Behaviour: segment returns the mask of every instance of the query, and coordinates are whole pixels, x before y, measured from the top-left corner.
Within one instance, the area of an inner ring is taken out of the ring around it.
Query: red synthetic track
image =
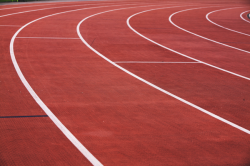
[[[249,37],[229,31],[212,24],[206,20],[206,14],[215,10],[233,7],[243,7],[238,9],[225,10],[211,14],[209,18],[213,21],[228,28],[250,34],[249,28],[250,24],[242,20],[239,14],[250,9],[245,3],[207,3],[198,0],[189,2],[163,1],[132,2],[127,1],[77,2],[66,2],[22,4],[27,7],[0,10],[0,110],[0,165],[91,165],[90,161],[85,158],[48,117],[38,117],[47,114],[38,105],[20,80],[14,68],[10,55],[10,40],[19,28],[27,23],[39,18],[56,13],[83,8],[100,7],[59,14],[39,20],[25,27],[17,36],[14,43],[14,50],[17,62],[25,78],[36,93],[47,106],[65,126],[103,165],[249,165],[250,143],[248,134],[214,118],[174,98],[159,91],[131,76],[109,63],[88,48],[80,39],[76,31],[76,27],[81,20],[93,14],[119,8],[123,9],[100,14],[92,17],[83,22],[80,27],[81,36],[96,50],[114,62],[142,78],[165,90],[250,131],[250,101],[250,81],[199,63],[185,63],[195,61],[158,46],[134,33],[126,24],[127,18],[136,13],[147,10],[162,7],[173,7],[165,9],[150,11],[139,14],[131,18],[130,23],[133,28],[143,35],[165,46],[189,56],[213,65],[250,78],[250,54],[214,43],[178,29],[168,21],[170,15],[180,10],[202,7],[208,8],[191,10],[179,13],[173,16],[172,21],[179,26],[196,34],[239,48],[250,51],[248,44]],[[38,9],[39,10],[1,17],[2,15]],[[171,63],[128,63],[132,61],[137,62],[173,62]],[[15,7],[20,5],[4,5],[0,9]],[[221,7],[210,7],[216,4]]]

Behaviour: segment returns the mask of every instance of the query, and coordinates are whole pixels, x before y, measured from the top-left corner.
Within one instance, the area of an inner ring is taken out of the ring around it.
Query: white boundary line
[[[59,40],[64,39],[75,39],[79,40],[79,38],[71,38],[57,37],[17,37],[15,38],[24,39],[61,39]]]
[[[164,8],[157,8],[155,9],[147,10],[140,12],[137,13],[131,16],[127,19],[127,24],[132,31],[133,31],[140,36],[149,41],[159,46],[175,53],[185,57],[193,60],[203,64],[211,67],[225,72],[242,78],[248,80],[250,80],[250,78],[246,77],[236,73],[226,70],[210,64],[199,60],[186,55],[172,49],[162,45],[148,38],[141,34],[133,28],[130,26],[129,21],[131,18],[139,14],[155,10],[166,9]]]
[[[31,12],[33,12],[45,10],[51,9],[62,8],[74,7],[81,6],[89,6],[94,4],[84,4],[82,5],[77,5],[65,6],[53,7],[47,8],[37,9],[25,11],[13,13],[7,14],[5,15],[1,15],[0,18],[3,17],[14,15],[19,14]],[[102,5],[111,4],[115,4],[113,3],[105,3]]]
[[[172,64],[181,63],[186,63],[184,64],[189,63],[201,63],[199,62],[161,62],[147,61],[117,61],[113,63],[174,63]]]
[[[33,5],[25,6],[21,6],[10,8],[4,8],[0,9],[0,10],[4,10],[13,9],[27,7],[28,8],[29,7],[33,7],[42,6],[55,5],[57,4],[53,4],[52,2],[52,4],[38,5]]]
[[[50,118],[55,124],[63,133],[72,143],[94,166],[104,166],[88,151],[72,133],[63,125],[60,121],[51,111],[43,102],[35,92],[29,84],[22,73],[16,60],[14,52],[14,42],[17,36],[24,28],[33,23],[39,20],[53,16],[66,13],[78,11],[83,10],[101,8],[107,7],[111,7],[127,5],[132,5],[130,4],[124,4],[120,5],[100,6],[98,6],[78,9],[61,12],[41,17],[30,22],[21,27],[13,36],[10,43],[10,55],[15,69],[19,77],[26,88],[37,103],[44,111]],[[147,5],[150,6],[160,6],[158,5]],[[135,8],[139,6],[134,7]]]
[[[207,114],[223,122],[240,130],[248,134],[250,134],[250,131],[244,128],[229,121],[214,114],[210,112],[183,99],[161,88],[153,84],[138,76],[129,71],[122,67],[118,65],[109,59],[99,52],[89,45],[83,37],[82,37],[79,28],[80,30],[80,25],[86,20],[94,16],[109,12],[126,9],[129,9],[127,8],[122,8],[120,9],[110,10],[94,14],[85,18],[82,21],[81,20],[77,26],[77,33],[80,38],[85,45],[98,55],[116,67],[137,79],[158,90],[180,101]],[[172,8],[170,7],[164,7],[167,8]]]
[[[16,70],[19,77],[26,88],[38,104],[50,118],[56,125],[64,134],[75,146],[94,166],[102,166],[102,164],[86,149],[70,131],[63,125],[60,121],[51,111],[43,102],[37,95],[30,85],[29,84],[22,73],[16,60],[14,52],[14,43],[15,39],[20,32],[22,30],[29,25],[37,21],[48,17],[71,12],[89,9],[92,9],[106,7],[112,7],[110,6],[97,6],[99,7],[94,7],[78,9],[62,12],[57,13],[45,16],[32,21],[26,24],[19,29],[14,35],[11,40],[10,45],[10,53],[13,64]]]
[[[79,6],[86,6],[84,5],[74,5],[70,6],[66,6],[54,7],[47,8],[37,9],[25,11],[13,13],[8,14],[4,15],[1,15],[0,18],[3,17],[14,15],[19,14],[31,12],[33,12],[45,10],[51,9],[62,8]]]
[[[24,6],[27,7],[32,6],[32,4],[44,4],[42,5],[34,5],[37,6],[45,6],[50,5],[65,4],[69,2],[61,1],[57,1],[59,2],[53,1],[55,2],[43,1],[45,2],[40,1],[38,2],[33,3],[35,2],[29,2],[23,3],[28,5],[30,6]],[[15,4],[10,4],[0,5],[0,7],[3,6],[3,7],[8,6],[18,6],[20,7],[3,8],[3,10],[10,9],[18,8],[22,8],[22,6],[19,6],[22,4],[18,3],[13,3]]]
[[[250,23],[250,21],[246,20],[243,16],[244,13],[249,12],[250,12],[250,10],[248,10],[246,11],[241,13],[240,15],[241,19],[249,23]]]
[[[242,7],[236,7],[234,8],[229,8],[217,10],[210,12],[206,15],[206,19],[213,24],[227,30],[238,33],[243,35],[250,36],[250,34],[248,34],[238,31],[225,27],[214,22],[209,19],[209,15],[216,12],[226,10],[240,8],[244,8]]]
[[[201,35],[196,34],[185,29],[178,26],[172,22],[171,18],[176,14],[186,11],[192,10],[206,8],[210,8],[208,7],[203,7],[199,8],[194,8],[182,10],[174,13],[169,17],[169,20],[171,24],[180,29],[191,34],[204,39],[218,44],[231,48],[247,53],[250,53],[250,52],[239,48],[235,47],[222,43],[219,42],[205,37],[203,36],[199,36]]]

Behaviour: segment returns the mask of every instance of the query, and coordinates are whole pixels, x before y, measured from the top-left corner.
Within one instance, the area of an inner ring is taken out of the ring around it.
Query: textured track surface
[[[250,10],[247,2],[189,1],[91,1],[30,3],[17,5],[0,5],[0,138],[0,165],[143,165],[250,165],[250,143],[249,139],[250,121],[250,79],[250,63],[249,30],[250,24],[240,17],[241,13]],[[82,154],[77,145],[62,132],[66,129],[90,152]],[[13,65],[13,54],[23,75],[33,90],[27,89]],[[243,131],[200,111],[197,107],[205,110],[245,129]],[[66,128],[59,128],[51,115],[41,106],[41,101]],[[188,104],[149,85],[144,82],[148,82],[194,105]],[[219,26],[213,24],[206,19],[206,15],[213,11],[208,18]],[[33,92],[42,100],[31,97]],[[22,29],[15,38],[14,35],[21,27]],[[96,159],[88,159],[91,153]],[[248,19],[245,12],[241,17]],[[129,72],[135,74],[137,78],[133,77]],[[109,58],[109,62],[101,57]],[[14,53],[10,52],[12,45]],[[137,33],[131,30],[130,25]],[[84,45],[83,40],[89,43]],[[237,33],[227,29],[243,33]]]

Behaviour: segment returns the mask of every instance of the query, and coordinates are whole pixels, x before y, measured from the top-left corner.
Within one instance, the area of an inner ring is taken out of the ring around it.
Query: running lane
[[[209,19],[214,22],[226,28],[227,28],[240,32],[244,33],[249,35],[248,37],[250,37],[250,29],[249,28],[250,24],[242,19],[240,16],[243,12],[250,10],[250,8],[245,7],[241,7],[239,8],[219,9],[218,11],[214,11],[214,12],[208,15]],[[247,12],[243,14],[242,17],[250,21],[247,17],[247,14],[250,12]],[[250,39],[241,41],[241,43],[243,43],[249,41],[249,40]],[[230,42],[227,43],[230,44]]]
[[[168,17],[173,13],[179,11],[177,10],[172,12],[168,10],[157,10],[137,15],[135,18],[132,18],[131,23],[135,22],[134,27],[136,30],[155,41],[161,44],[186,55],[197,59],[210,64],[232,72],[239,74],[243,76],[249,77],[249,53],[247,53],[231,48],[206,40],[177,28],[168,22]],[[205,15],[199,16],[199,11],[203,10],[194,10],[198,13],[192,15],[187,11],[186,15],[184,15],[185,12],[175,14],[172,18],[173,23],[179,26],[187,29],[192,32],[200,34],[200,32],[207,33],[215,36],[216,30],[218,28],[218,33],[221,38],[225,38],[221,34],[221,30],[225,33],[234,33],[240,38],[244,37],[244,41],[247,41],[248,36],[237,34],[221,28],[212,24],[206,20]],[[199,25],[202,19],[210,26],[212,26],[209,31],[206,26]],[[139,20],[150,29],[151,27],[151,31],[144,28],[140,25],[135,23]],[[155,29],[158,28],[158,30],[151,33],[153,24],[155,24]],[[209,10],[204,7],[205,13],[215,10],[215,8]],[[146,16],[151,13],[155,16],[154,20],[150,17]],[[196,22],[194,17],[203,17]],[[167,35],[163,36],[162,33],[171,33],[171,35]],[[206,34],[205,36],[209,38],[213,38]],[[236,37],[235,40],[239,40]],[[241,43],[244,45],[244,42]]]
[[[1,145],[0,146],[0,165],[91,165],[89,161],[80,153],[55,125],[51,120],[32,98],[20,80],[13,66],[10,56],[9,47],[11,38],[20,27],[28,22],[48,14],[52,14],[61,11],[80,8],[78,7],[70,8],[69,6],[75,4],[75,2],[69,4],[67,8],[52,10],[54,9],[49,9],[41,11],[35,11],[27,13],[13,15],[0,18],[1,24],[6,26],[0,26],[0,82],[0,128],[1,135],[0,138]],[[35,6],[28,8],[23,8],[22,11],[30,10],[34,10]],[[24,67],[32,67],[30,63],[25,63]],[[86,5],[90,7],[87,3],[80,3],[82,8]],[[24,45],[21,42],[20,46],[22,49]],[[53,5],[58,7],[62,3],[58,3],[58,5]],[[32,46],[28,44],[27,48],[31,48]],[[95,7],[99,5],[91,5]],[[41,9],[40,5],[37,9]],[[10,10],[15,13],[17,11]],[[44,90],[42,87],[40,91]]]
[[[107,10],[114,9],[120,7],[110,7],[110,8],[80,11],[59,15],[40,20],[26,27],[17,37],[15,44],[15,53],[20,67],[30,84],[39,96],[52,111],[62,122],[104,165],[224,165],[228,164],[241,165],[248,163],[249,147],[249,135],[211,117],[139,81],[113,66],[86,47],[77,37],[76,26],[84,17]],[[191,62],[189,60],[155,46],[138,36],[127,27],[126,20],[132,14],[153,7],[136,7],[98,15],[83,22],[80,28],[81,33],[88,43],[113,61],[141,61],[151,61]],[[160,79],[166,81],[165,73],[167,70],[160,71],[158,64],[123,65],[130,70],[136,68],[135,73],[141,76],[149,75],[149,79],[158,84]],[[200,64],[184,64],[186,70],[190,72],[188,65],[202,65]],[[179,75],[178,81],[188,82]],[[176,66],[168,71],[174,74]],[[210,72],[218,73],[209,69],[204,69]],[[243,121],[243,125],[248,125],[247,121]],[[159,70],[163,77],[159,78]],[[151,74],[156,71],[154,78]],[[177,85],[172,89],[178,89]],[[177,9],[167,9],[171,11]],[[209,84],[214,84],[212,80]],[[183,66],[179,65],[182,70]]]
[[[12,5],[0,6],[0,16],[2,17],[4,15],[15,13],[27,11],[36,10],[47,8],[55,8],[61,6],[74,5],[78,4],[75,2],[71,3],[67,2],[57,2],[52,3],[44,3],[28,4],[24,4]]]
[[[129,34],[133,33],[129,31],[120,32],[121,37],[114,33],[114,35],[106,35],[109,33],[104,30],[113,27],[120,30],[121,26],[118,29],[115,24],[109,23],[99,23],[97,20],[98,27],[103,28],[99,33],[96,32],[90,35],[85,35],[87,41],[97,50],[115,62],[139,75],[142,74],[143,78],[152,82],[162,88],[195,104],[222,116],[227,119],[248,128],[250,127],[248,120],[249,116],[248,110],[249,104],[248,100],[249,96],[248,90],[249,86],[249,81],[210,67],[197,63],[193,63],[194,61],[186,58],[155,45],[142,39],[135,40],[140,36],[131,37],[131,43],[123,44],[119,44],[120,41],[124,43],[122,39]],[[131,19],[131,25],[138,29],[146,33],[147,36],[161,37],[160,39],[175,37],[175,41],[177,41],[177,36],[174,32],[175,28],[170,28],[167,26],[160,26],[159,24],[165,24],[163,20],[157,20],[157,13],[162,16],[167,17],[166,13],[161,13],[157,11],[154,12],[149,23],[149,20],[145,21],[142,17],[149,18],[149,14],[146,13]],[[172,12],[179,9],[165,9],[165,11]],[[112,43],[114,40],[116,44],[108,44],[108,40]],[[102,19],[101,16],[91,19]],[[182,49],[182,44],[178,44],[179,48]],[[192,45],[192,41],[190,41],[189,45]],[[167,42],[171,43],[171,39]],[[154,62],[158,62],[158,64],[152,63]],[[109,50],[115,50],[114,52]],[[188,48],[192,51],[193,49]],[[101,26],[100,24],[105,24]],[[100,39],[98,43],[98,38]]]
[[[248,44],[243,42],[249,40],[249,36],[241,35],[237,33],[230,31],[226,30],[211,23],[205,19],[207,13],[208,13],[217,9],[224,9],[225,7],[219,7],[215,8],[208,8],[194,9],[178,13],[173,16],[173,22],[177,25],[187,30],[197,34],[219,42],[224,43],[250,52],[250,48]],[[232,18],[228,18],[225,20],[234,21],[234,19]],[[247,8],[242,7],[242,12],[247,10]],[[184,21],[183,17],[188,18],[188,20]],[[245,25],[244,21],[240,21],[242,22],[240,25],[244,24]],[[247,25],[243,28],[247,29]],[[196,28],[199,27],[201,28]]]
[[[247,89],[249,88],[249,80],[243,79],[217,69],[206,66],[202,64],[188,64],[184,65],[176,64],[176,68],[164,65],[165,66],[159,68],[161,75],[164,79],[156,76],[157,82],[161,87],[165,87],[175,94],[184,98],[208,110],[210,110],[223,117],[229,120],[237,122],[237,124],[241,124],[248,128],[250,127],[246,116],[249,116],[249,101],[245,99],[250,97]],[[139,32],[151,39],[163,45],[186,55],[216,66],[247,76],[249,75],[249,54],[238,51],[200,38],[176,28],[167,21],[168,17],[173,13],[180,10],[170,11],[166,9],[164,10],[157,10],[144,13],[137,15],[131,19],[131,26]],[[172,22],[184,22],[191,27],[188,22],[191,22],[195,28],[194,20],[188,19],[193,15],[185,15],[185,17],[177,17],[183,21],[181,21],[174,17]],[[147,77],[155,77],[155,72],[151,72],[153,76],[147,76],[146,72],[144,75]],[[178,75],[176,72],[167,72],[172,70],[178,71]],[[179,79],[181,75],[182,79],[180,81]]]

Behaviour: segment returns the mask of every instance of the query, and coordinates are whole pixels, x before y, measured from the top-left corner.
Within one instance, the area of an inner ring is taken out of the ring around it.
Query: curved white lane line
[[[54,5],[56,4],[45,4],[43,5],[33,5],[25,6],[21,6],[9,8],[4,8],[0,9],[1,10],[6,10],[19,8],[28,7],[26,8],[31,7],[43,6]]]
[[[22,73],[16,60],[14,52],[14,43],[15,39],[20,32],[26,27],[31,24],[39,20],[49,17],[61,14],[78,11],[83,10],[101,8],[107,7],[111,7],[127,5],[135,5],[137,4],[123,4],[121,5],[117,5],[101,6],[85,8],[78,9],[61,12],[41,17],[26,24],[19,29],[14,35],[11,40],[10,45],[10,53],[13,64],[18,75],[24,85],[34,99],[38,104],[50,118],[55,124],[63,133],[72,143],[94,166],[103,166],[77,139],[60,121],[51,111],[43,102],[35,92],[29,84]],[[158,5],[146,5],[149,6],[160,6]],[[135,8],[139,6],[137,6],[136,7],[132,7]]]
[[[86,149],[70,131],[63,125],[60,121],[51,111],[43,102],[35,92],[29,84],[22,73],[16,60],[14,52],[14,43],[15,39],[20,32],[26,27],[31,24],[39,20],[49,17],[61,14],[78,11],[83,10],[101,8],[107,7],[122,6],[120,5],[112,5],[110,6],[100,6],[96,7],[84,8],[66,11],[53,14],[42,17],[32,21],[26,24],[19,29],[14,35],[11,40],[10,45],[10,53],[13,64],[18,75],[24,85],[34,99],[38,104],[50,118],[56,125],[64,134],[75,146],[94,166],[102,166],[102,164]]]
[[[82,5],[78,5],[64,6],[53,7],[47,8],[37,9],[25,11],[13,13],[8,14],[4,15],[1,15],[0,18],[3,17],[14,15],[19,14],[31,12],[34,12],[39,11],[52,9],[61,8],[73,7],[82,6],[89,6],[94,4],[84,4]],[[113,4],[115,3],[105,3],[103,4],[100,5],[105,5]],[[101,4],[97,4],[99,5]]]
[[[250,12],[250,10],[243,12],[240,14],[241,19],[249,23],[250,23],[250,21],[246,20],[243,16],[243,14],[247,13],[245,12]]]
[[[113,11],[126,9],[127,8],[122,8],[120,9],[110,10],[103,12],[99,12],[101,13],[94,14],[85,18],[81,21],[79,23],[77,26],[77,33],[80,38],[85,45],[98,55],[116,67],[130,75],[139,80],[156,89],[178,100],[186,104],[203,112],[223,122],[240,130],[248,134],[250,134],[250,131],[242,127],[216,115],[202,108],[175,95],[153,84],[138,76],[129,71],[122,67],[118,65],[106,57],[89,45],[86,41],[82,36],[80,32],[80,25],[86,20],[94,16]],[[172,8],[170,7],[164,7],[167,8]],[[127,22],[128,24],[128,21]]]
[[[161,47],[178,54],[185,57],[193,60],[203,64],[211,67],[225,72],[239,77],[243,78],[247,80],[250,80],[250,78],[246,77],[236,73],[226,70],[216,66],[210,64],[199,60],[186,55],[172,49],[162,45],[152,40],[141,34],[133,28],[130,25],[129,20],[133,17],[139,14],[155,10],[166,9],[164,8],[155,8],[157,9],[144,10],[146,11],[139,12],[131,16],[127,19],[127,24],[132,31],[133,31],[140,36],[149,41]]]
[[[1,15],[0,18],[3,17],[14,15],[19,14],[31,12],[39,11],[51,9],[61,8],[68,7],[85,6],[86,5],[74,5],[70,6],[66,6],[54,7],[47,8],[37,9],[25,11],[13,13],[8,14],[4,15]]]
[[[173,23],[173,21],[171,19],[174,15],[185,11],[193,10],[198,9],[207,8],[209,7],[203,7],[199,8],[193,8],[179,11],[172,14],[169,18],[170,23],[176,27],[184,31],[196,36],[212,42],[225,46],[231,48],[247,53],[250,53],[250,52],[239,48],[235,47],[222,43],[219,42],[205,37],[189,31],[185,29],[180,27]]]
[[[40,6],[51,5],[55,4],[56,5],[58,3],[62,4],[66,4],[68,2],[62,2],[64,1],[59,2],[61,1],[57,2],[51,2],[47,1],[43,2],[39,1],[41,2],[34,2],[36,3],[33,2],[26,2],[27,5],[30,5],[28,6],[22,6],[25,7],[33,6],[31,5],[37,3],[38,4],[43,4]],[[20,3],[16,3],[14,4],[10,4],[0,5],[1,6],[5,6],[3,7],[8,6],[17,6],[19,7],[15,7],[11,8],[13,7],[9,8],[3,8],[4,10],[7,9],[21,8],[23,7],[19,5],[22,5]],[[35,6],[39,6],[41,5],[37,5]]]
[[[156,9],[146,10],[135,14],[131,16],[127,19],[127,24],[132,31],[133,31],[140,36],[149,41],[161,47],[169,50],[173,52],[188,58],[194,60],[198,62],[209,66],[226,72],[243,78],[250,80],[250,78],[245,77],[231,72],[217,67],[201,61],[178,52],[162,45],[144,36],[131,27],[130,23],[129,25],[129,20],[136,15],[146,12],[156,10],[165,9],[163,8],[158,8]],[[250,134],[250,131],[229,121],[218,116],[193,104],[185,100],[180,98],[180,99],[175,97],[175,95],[169,94],[171,96],[193,107],[213,117],[230,125],[240,130],[249,134]]]
[[[238,31],[225,27],[214,22],[209,19],[209,15],[211,14],[219,11],[232,9],[239,8],[244,8],[242,7],[235,7],[233,8],[229,8],[217,10],[210,12],[206,15],[206,19],[213,24],[227,30],[238,33],[243,35],[250,36],[250,34],[248,34]]]

